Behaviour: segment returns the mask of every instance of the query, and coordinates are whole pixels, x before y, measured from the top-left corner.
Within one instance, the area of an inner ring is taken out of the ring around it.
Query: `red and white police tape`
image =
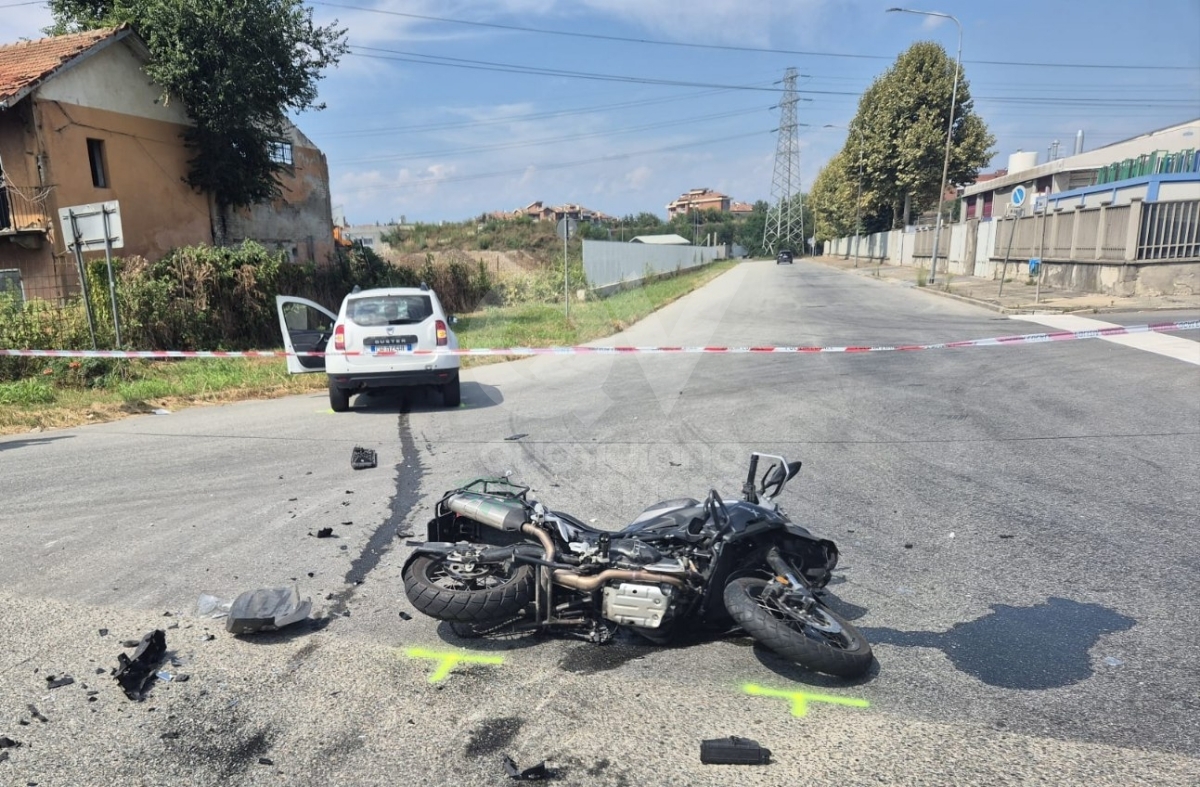
[[[209,358],[320,357],[339,355],[494,356],[643,354],[679,354],[698,353],[721,354],[792,354],[889,352],[964,348],[1089,339],[1136,334],[1200,330],[1200,319],[1147,325],[1117,326],[1098,329],[1027,334],[921,345],[816,347],[812,346],[754,346],[740,347],[718,346],[583,346],[472,348],[404,351],[358,352],[205,351],[42,350],[0,348],[0,356],[64,358],[123,358],[136,359]]]

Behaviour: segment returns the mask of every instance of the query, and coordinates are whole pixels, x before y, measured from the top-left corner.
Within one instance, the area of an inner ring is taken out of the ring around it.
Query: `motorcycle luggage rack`
[[[509,481],[507,477],[478,478],[460,487],[457,491],[471,491],[485,494],[518,499],[525,501],[527,493],[531,490],[531,487]],[[495,486],[501,488],[494,491]]]

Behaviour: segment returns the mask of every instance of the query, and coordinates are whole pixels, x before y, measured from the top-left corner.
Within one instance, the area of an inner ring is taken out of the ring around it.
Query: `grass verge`
[[[174,361],[123,361],[90,387],[69,386],[58,379],[70,364],[48,363],[41,376],[0,384],[0,434],[12,434],[114,420],[132,415],[251,399],[273,398],[326,389],[324,374],[289,375],[281,359],[197,359]],[[580,344],[615,334],[727,271],[737,263],[727,260],[693,272],[666,278],[601,299],[572,303],[570,321],[564,317],[562,305],[533,304],[489,309],[463,316],[455,329],[462,347],[550,346]],[[495,356],[462,359],[464,368],[506,360]]]

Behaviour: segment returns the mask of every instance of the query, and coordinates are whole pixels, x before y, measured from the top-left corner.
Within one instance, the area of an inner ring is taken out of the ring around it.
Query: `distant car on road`
[[[793,264],[793,251],[791,250],[785,249],[778,252],[776,260],[777,264]]]
[[[454,321],[444,311],[435,293],[424,286],[417,288],[385,288],[356,291],[346,296],[337,316],[314,302],[291,296],[277,296],[276,302],[290,374],[327,372],[330,407],[336,412],[348,411],[351,395],[365,390],[427,385],[439,388],[446,407],[456,407],[460,405],[459,359],[457,355],[436,353],[437,350],[458,349],[458,340],[450,327]],[[327,356],[295,356],[296,352],[327,352]],[[415,350],[428,351],[414,356]]]

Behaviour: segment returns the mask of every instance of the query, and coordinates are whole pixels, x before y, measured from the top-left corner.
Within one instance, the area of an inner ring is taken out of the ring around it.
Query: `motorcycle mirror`
[[[773,488],[775,490],[768,496],[772,497],[778,494],[787,478],[781,465],[773,463],[764,474],[761,484],[760,492],[766,495],[769,488]]]
[[[802,465],[801,460],[788,463],[787,468],[788,469],[787,476],[787,480],[789,481],[797,475],[800,470]]]

